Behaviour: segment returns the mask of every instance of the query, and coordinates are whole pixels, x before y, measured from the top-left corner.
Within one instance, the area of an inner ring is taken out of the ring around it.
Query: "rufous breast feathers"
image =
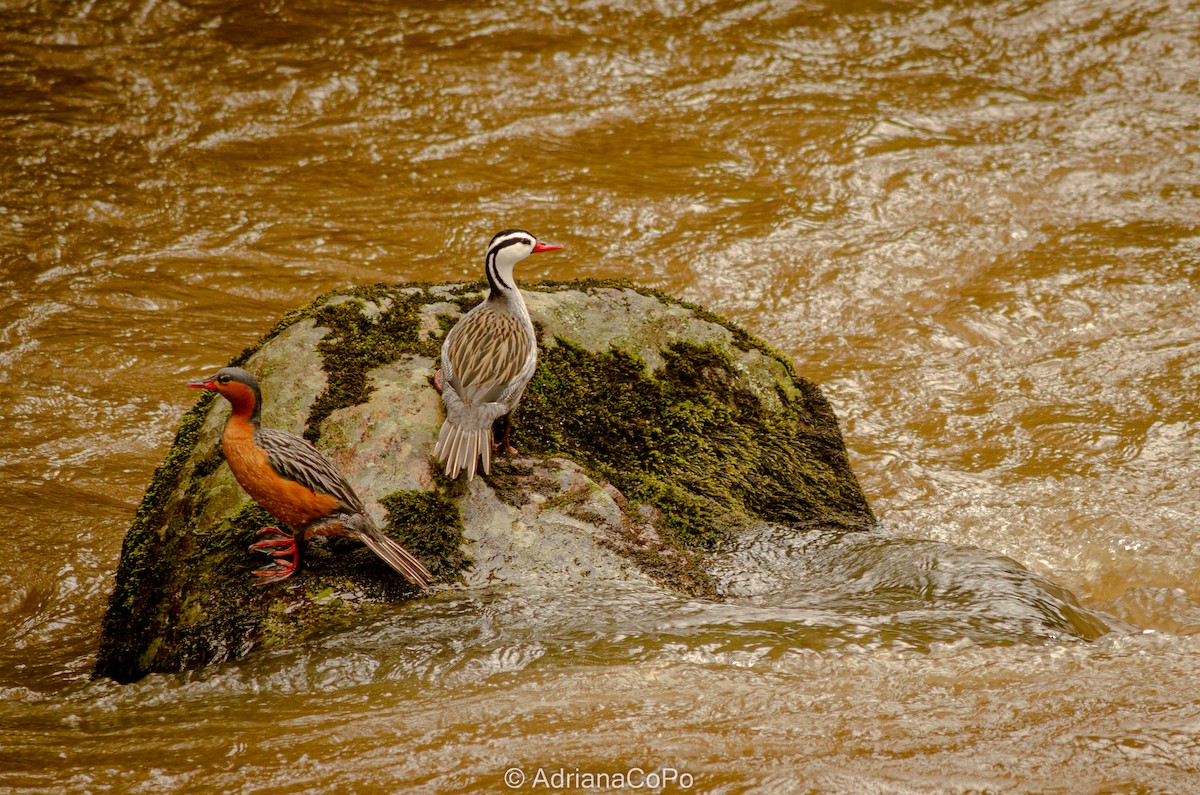
[[[226,459],[237,481],[250,497],[277,519],[293,529],[301,528],[313,520],[332,514],[341,504],[337,498],[328,494],[321,494],[294,480],[279,475],[269,463],[267,451],[255,443],[253,432],[246,433],[235,420],[231,420],[223,437],[223,447]]]

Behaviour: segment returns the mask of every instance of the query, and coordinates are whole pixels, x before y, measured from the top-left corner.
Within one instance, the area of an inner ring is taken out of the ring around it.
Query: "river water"
[[[0,6],[0,505],[0,790],[18,792],[370,792],[585,791],[589,784],[650,791],[866,793],[1200,793],[1200,535],[1200,416],[1194,399],[1200,368],[1200,7],[1166,0],[1030,0],[1026,2],[545,2],[539,3],[17,2]],[[130,686],[88,680],[123,535],[194,394],[182,382],[220,367],[291,309],[330,289],[381,281],[478,279],[488,237],[518,225],[567,248],[519,267],[523,280],[626,277],[720,312],[781,350],[833,400],[854,468],[883,526],[896,536],[977,545],[1015,558],[1107,617],[1114,631],[1092,642],[1025,636],[979,640],[947,624],[889,639],[852,609],[756,616],[675,596],[598,589],[585,595],[480,588],[446,591],[362,628],[190,675],[154,675]]]

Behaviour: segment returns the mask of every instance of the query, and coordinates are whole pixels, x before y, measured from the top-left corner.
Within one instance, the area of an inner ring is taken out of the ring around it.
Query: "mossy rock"
[[[265,425],[305,434],[335,460],[377,519],[443,582],[471,588],[496,583],[575,584],[603,579],[632,581],[716,600],[726,596],[709,563],[749,530],[771,524],[836,537],[872,528],[873,516],[852,472],[831,407],[813,384],[798,376],[786,358],[736,327],[699,308],[623,282],[579,282],[526,287],[527,302],[541,339],[539,365],[515,419],[513,440],[522,455],[495,460],[491,475],[470,482],[446,480],[431,457],[443,410],[431,383],[443,334],[481,297],[485,285],[379,285],[332,293],[287,316],[255,346],[232,360],[260,376]],[[313,541],[302,572],[284,583],[257,587],[250,572],[265,560],[247,550],[258,528],[272,523],[239,489],[222,458],[219,438],[229,407],[206,392],[183,418],[173,447],[154,477],[125,541],[94,673],[127,682],[151,672],[181,671],[317,636],[387,610],[390,604],[422,596],[361,546],[341,539]]]

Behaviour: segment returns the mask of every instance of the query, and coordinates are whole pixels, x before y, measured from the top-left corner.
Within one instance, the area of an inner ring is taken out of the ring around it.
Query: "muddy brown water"
[[[591,786],[651,791],[869,793],[1200,793],[1200,535],[1200,419],[1195,398],[1200,365],[1200,10],[1193,3],[1054,0],[1015,3],[859,2],[234,3],[6,3],[0,16],[0,500],[0,789],[16,792],[370,792],[585,791]],[[192,393],[182,383],[221,366],[289,310],[332,288],[389,280],[477,279],[490,233],[517,224],[567,248],[519,267],[520,279],[626,277],[719,311],[788,354],[834,401],[857,475],[889,533],[982,546],[1013,557],[1110,617],[1117,630],[1093,642],[1021,637],[986,642],[918,622],[891,637],[858,610],[749,612],[613,589],[533,600],[503,589],[444,592],[382,620],[298,647],[183,676],[155,675],[129,687],[88,680],[124,531]]]

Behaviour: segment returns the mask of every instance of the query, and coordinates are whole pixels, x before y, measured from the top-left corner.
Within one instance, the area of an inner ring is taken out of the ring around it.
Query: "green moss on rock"
[[[182,420],[167,458],[155,472],[124,543],[93,674],[130,682],[150,671],[186,670],[243,653],[259,639],[261,618],[280,609],[274,602],[289,600],[278,591],[256,586],[252,571],[266,562],[246,549],[259,528],[275,523],[268,514],[249,503],[232,519],[204,529],[195,526],[205,509],[212,476],[224,461],[218,444],[208,456],[192,461],[216,395],[205,392]],[[258,341],[231,360],[230,365],[244,366],[259,349],[302,320],[312,319],[328,331],[319,346],[329,385],[313,405],[305,424],[307,437],[318,439],[320,423],[336,410],[365,401],[371,393],[368,371],[407,354],[429,353],[434,344],[417,338],[418,305],[435,299],[420,287],[377,285],[333,293],[287,315]],[[326,555],[323,543],[309,549],[305,566],[318,569],[328,562],[331,576],[349,573],[365,578],[367,598],[395,599],[413,595],[412,588],[395,585],[392,571],[360,546],[345,556]],[[380,308],[373,318],[362,310],[369,302]],[[274,627],[269,637],[278,641],[288,633]]]
[[[161,557],[175,554],[179,544],[178,522],[173,522],[167,513],[171,497],[187,476],[192,453],[215,395],[206,392],[182,419],[166,459],[154,474],[123,543],[114,589],[104,621],[102,640],[96,671],[97,675],[123,679],[124,669],[116,662],[139,658],[146,652],[139,644],[154,633],[153,623],[155,615],[152,606],[165,586],[167,571],[156,563]],[[192,500],[202,500],[202,495],[189,494]]]
[[[651,374],[642,361],[619,349],[595,354],[559,336],[541,351],[539,367],[520,407],[520,440],[532,454],[566,456],[593,468],[635,502],[651,503],[659,510],[675,539],[685,548],[712,550],[748,521],[809,522],[818,519],[858,526],[871,520],[870,509],[853,478],[835,424],[820,423],[815,415],[827,411],[827,404],[798,385],[798,393],[810,398],[805,402],[780,394],[783,410],[771,411],[738,379],[728,354],[713,345],[678,341],[662,352],[666,364]]]
[[[457,578],[471,567],[472,561],[463,548],[464,530],[458,503],[438,493],[418,491],[399,491],[380,498],[379,502],[388,512],[386,532],[425,563],[437,580],[449,581]]]
[[[427,300],[424,291],[412,291],[407,295],[399,295],[385,284],[349,291],[352,300],[320,303],[311,314],[317,325],[331,329],[318,346],[328,378],[327,387],[314,404],[307,419],[304,436],[314,442],[319,439],[321,423],[335,410],[365,402],[373,390],[369,377],[371,370],[395,361],[405,354],[430,353],[430,344],[419,341],[419,305]],[[379,308],[374,317],[363,311],[368,302]]]

